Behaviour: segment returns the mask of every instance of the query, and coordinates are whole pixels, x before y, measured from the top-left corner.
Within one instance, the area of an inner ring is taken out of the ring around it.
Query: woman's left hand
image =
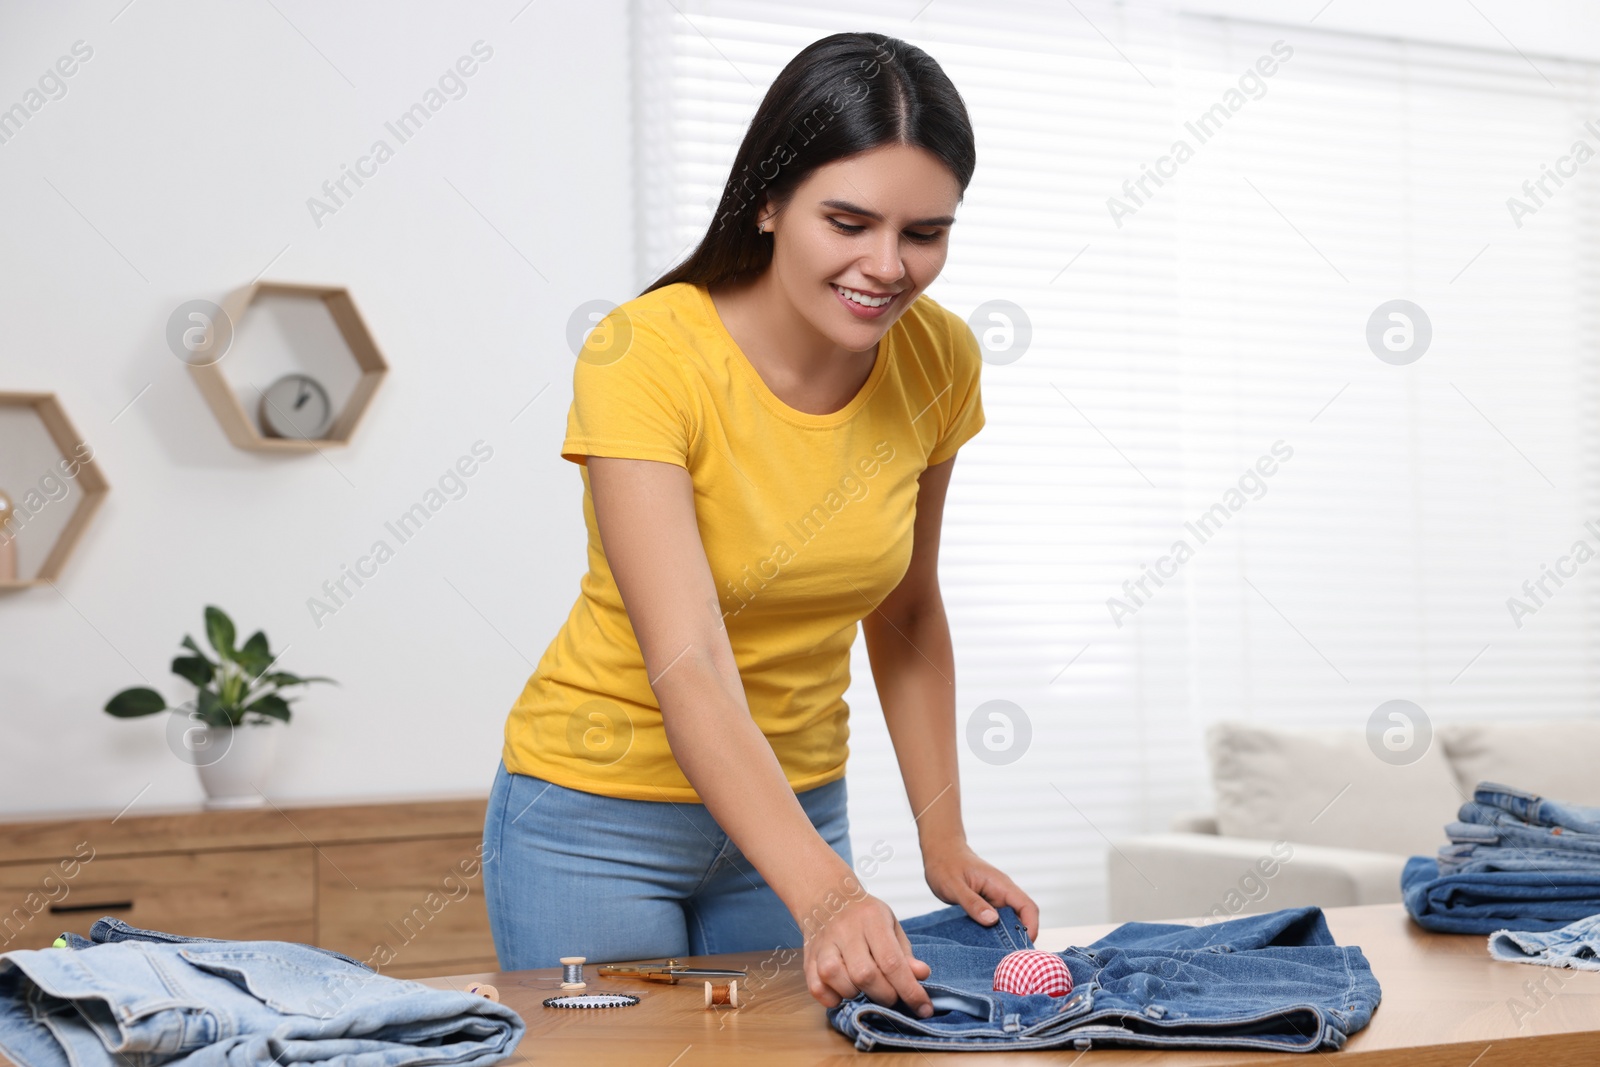
[[[1010,904],[1027,929],[1030,940],[1037,937],[1038,908],[1034,901],[1008,876],[980,857],[964,841],[935,851],[924,849],[923,854],[926,881],[936,897],[948,903],[960,905],[971,918],[986,926],[998,921],[997,907]]]

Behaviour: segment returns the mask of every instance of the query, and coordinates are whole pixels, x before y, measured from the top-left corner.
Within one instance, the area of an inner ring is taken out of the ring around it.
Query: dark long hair
[[[903,144],[928,149],[948,166],[964,195],[975,168],[975,141],[963,99],[937,62],[923,50],[902,40],[874,32],[845,32],[823,37],[801,50],[774,80],[751,121],[727,179],[715,217],[695,251],[639,294],[681,281],[708,285],[760,275],[772,261],[772,235],[757,233],[756,220],[764,195],[781,211],[808,175],[823,164],[886,144]]]

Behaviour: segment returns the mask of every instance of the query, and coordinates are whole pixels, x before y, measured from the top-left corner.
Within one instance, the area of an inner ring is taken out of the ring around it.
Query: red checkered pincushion
[[[1031,949],[1013,951],[1001,959],[994,972],[993,989],[1022,995],[1043,993],[1057,998],[1071,993],[1072,981],[1070,972],[1060,955],[1042,950]]]

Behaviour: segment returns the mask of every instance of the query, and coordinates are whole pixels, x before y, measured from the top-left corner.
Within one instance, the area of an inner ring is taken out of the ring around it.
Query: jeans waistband
[[[71,931],[63,932],[58,939],[66,947],[81,949],[97,944],[135,940],[156,943],[231,943],[231,939],[179,935],[155,930],[137,928],[113,916],[103,916],[92,923],[88,939]],[[369,972],[373,970],[368,964],[328,948],[296,942],[283,942],[323,954],[357,966]]]

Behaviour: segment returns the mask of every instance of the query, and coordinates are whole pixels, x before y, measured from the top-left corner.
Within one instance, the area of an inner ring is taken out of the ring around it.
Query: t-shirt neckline
[[[787,404],[772,392],[725,326],[705,284],[692,283],[702,300],[706,315],[721,342],[731,353],[730,362],[737,366],[762,402],[777,415],[795,424],[811,427],[834,427],[847,421],[866,403],[885,375],[893,348],[893,337],[900,322],[893,324],[880,341],[874,365],[868,377],[856,394],[846,405],[834,412],[819,414],[800,411]]]

